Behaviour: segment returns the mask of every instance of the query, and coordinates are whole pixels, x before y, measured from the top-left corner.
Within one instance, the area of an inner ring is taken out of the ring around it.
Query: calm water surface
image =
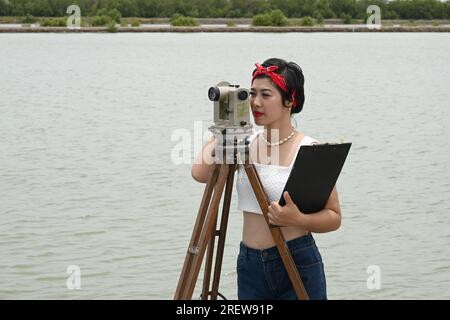
[[[212,104],[207,98],[207,89],[222,79],[248,87],[254,63],[274,56],[294,61],[302,66],[306,80],[306,100],[304,111],[296,117],[296,129],[321,141],[335,142],[341,136],[354,143],[337,185],[343,216],[343,226],[336,232],[314,235],[324,258],[329,299],[450,298],[450,200],[450,130],[449,79],[450,37],[446,34],[419,33],[397,34],[296,34],[234,34],[202,33],[186,34],[149,33],[145,34],[0,34],[0,215],[0,299],[172,299],[204,188],[190,177],[190,163],[174,164],[172,151],[179,141],[172,135],[182,129],[191,135],[186,156],[190,160],[212,118]],[[236,298],[235,262],[241,234],[242,214],[237,211],[234,192],[224,257],[221,291],[227,298]],[[367,267],[377,265],[381,271],[381,289],[369,291]],[[81,271],[81,290],[69,290],[67,267],[77,265]]]

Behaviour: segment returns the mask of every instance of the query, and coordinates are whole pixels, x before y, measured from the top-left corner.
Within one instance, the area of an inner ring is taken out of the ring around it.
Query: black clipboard
[[[352,142],[345,143],[330,143],[307,145],[301,145],[292,169],[280,198],[279,203],[283,207],[286,203],[283,195],[286,190],[301,212],[306,214],[318,212],[324,208],[336,183],[350,149]]]

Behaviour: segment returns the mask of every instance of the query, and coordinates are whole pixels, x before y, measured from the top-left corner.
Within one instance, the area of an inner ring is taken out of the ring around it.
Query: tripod
[[[236,138],[235,140],[234,163],[216,163],[212,174],[209,178],[206,185],[183,266],[174,298],[178,300],[186,300],[192,298],[193,293],[206,249],[208,249],[206,258],[201,298],[206,301],[210,295],[212,300],[216,300],[218,295],[223,296],[218,292],[223,254],[235,171],[237,166]],[[245,147],[244,166],[245,170],[269,228],[298,299],[307,300],[308,296],[288,248],[280,228],[270,224],[267,216],[269,203],[254,165],[249,160],[249,153],[248,140],[246,140]],[[225,193],[220,224],[220,228],[216,230],[219,206],[224,187]],[[216,236],[218,241],[212,286],[211,283],[211,272]]]

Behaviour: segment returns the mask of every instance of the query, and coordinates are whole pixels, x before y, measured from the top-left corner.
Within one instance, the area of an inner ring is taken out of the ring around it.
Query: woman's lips
[[[254,111],[253,113],[254,117],[259,117],[264,115],[264,113]]]

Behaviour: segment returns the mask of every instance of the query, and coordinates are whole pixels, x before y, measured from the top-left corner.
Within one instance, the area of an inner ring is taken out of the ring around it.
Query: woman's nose
[[[252,97],[251,100],[251,104],[254,106],[259,107],[261,106],[259,97],[256,95]]]

